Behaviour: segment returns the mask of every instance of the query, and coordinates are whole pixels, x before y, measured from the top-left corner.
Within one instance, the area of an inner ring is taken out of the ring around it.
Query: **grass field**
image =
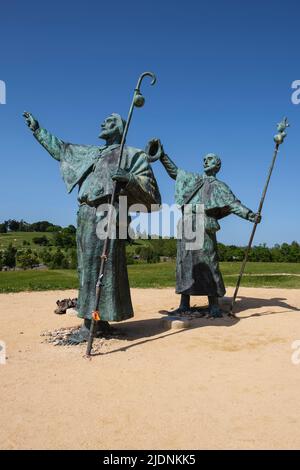
[[[24,248],[25,249],[30,248],[38,251],[44,247],[42,247],[33,243],[33,238],[37,237],[46,236],[50,241],[53,237],[53,233],[49,232],[10,232],[5,234],[0,234],[0,249],[2,250],[7,248],[10,243],[18,249]],[[24,246],[23,241],[29,242],[30,246]]]
[[[33,238],[45,236],[49,239],[50,243],[54,236],[54,232],[9,232],[7,233],[0,233],[0,250],[4,250],[11,244],[18,249],[26,249],[30,248],[37,252],[38,252],[46,247],[33,243]],[[133,244],[128,244],[126,248],[127,254],[133,254],[137,246],[149,245],[148,240],[140,239]],[[52,245],[49,247],[55,250],[58,248]],[[26,241],[28,245],[23,244],[24,241]],[[66,251],[63,248],[62,251]]]
[[[6,272],[0,272],[0,293],[10,292],[65,289],[77,288],[78,284],[76,271],[70,270],[47,270],[43,271],[31,270],[26,271]],[[255,287],[294,288],[300,288],[300,263],[248,263],[245,275],[242,282],[242,286]],[[166,263],[148,264],[138,264],[128,266],[131,287],[149,288],[170,287],[174,287],[175,283],[175,262],[164,262]],[[236,282],[238,273],[240,268],[240,263],[233,263],[225,262],[220,264],[226,286],[234,286]]]

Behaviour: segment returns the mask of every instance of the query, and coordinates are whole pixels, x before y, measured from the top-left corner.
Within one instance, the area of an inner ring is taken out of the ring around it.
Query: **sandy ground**
[[[0,340],[6,342],[8,360],[5,365],[0,365],[0,449],[205,449],[300,448],[300,366],[292,363],[292,343],[300,337],[300,292],[296,290],[264,289],[243,288],[240,292],[242,298],[238,301],[239,320],[222,319],[218,320],[196,319],[188,330],[164,330],[161,310],[177,306],[178,298],[171,289],[132,289],[132,295],[136,314],[134,319],[118,325],[127,337],[103,342],[101,353],[89,361],[83,357],[85,346],[55,346],[43,343],[42,330],[78,325],[79,319],[70,315],[53,315],[56,299],[75,296],[75,291],[8,294],[0,295]]]

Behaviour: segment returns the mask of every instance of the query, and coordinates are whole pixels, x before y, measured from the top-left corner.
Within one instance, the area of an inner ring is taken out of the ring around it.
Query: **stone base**
[[[191,319],[190,319],[186,317],[172,316],[169,315],[161,320],[163,324],[166,329],[185,329],[190,327],[191,325]]]
[[[71,308],[67,310],[67,315],[73,316],[77,316],[78,314],[78,313],[75,309]]]

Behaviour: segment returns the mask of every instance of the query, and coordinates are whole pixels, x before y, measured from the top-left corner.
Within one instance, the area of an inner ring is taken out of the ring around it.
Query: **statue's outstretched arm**
[[[148,161],[151,163],[159,159],[161,161],[167,172],[172,179],[176,179],[177,175],[178,169],[177,165],[172,161],[164,151],[163,147],[160,140],[155,138],[149,141],[145,149],[145,152],[148,156]]]
[[[256,222],[256,218],[259,218],[258,222],[260,222],[261,218],[261,217],[245,206],[238,200],[232,202],[229,207],[231,215],[232,214],[234,214],[244,219],[248,220],[252,222]]]
[[[34,136],[38,141],[50,154],[53,158],[59,161],[61,160],[61,156],[64,151],[65,147],[65,143],[45,129],[40,127],[39,122],[35,119],[31,113],[25,112],[23,115],[29,128],[32,130]]]
[[[260,222],[261,218],[260,216],[241,203],[241,201],[236,197],[227,184],[219,180],[215,179],[211,182],[213,188],[212,197],[212,201],[211,207],[207,207],[209,211],[214,211],[217,207],[217,218],[222,218],[227,216],[231,214],[234,214],[246,220],[253,222]]]
[[[167,172],[172,179],[176,179],[178,171],[178,168],[176,164],[171,160],[167,154],[163,153],[163,154],[160,159],[161,162],[165,168]]]

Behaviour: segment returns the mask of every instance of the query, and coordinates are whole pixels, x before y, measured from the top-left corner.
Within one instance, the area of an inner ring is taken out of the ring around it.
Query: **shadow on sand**
[[[257,312],[241,318],[235,317],[230,317],[226,315],[222,318],[213,319],[204,317],[192,319],[190,327],[186,329],[174,330],[166,329],[163,318],[155,318],[136,321],[130,321],[119,324],[117,328],[120,335],[120,340],[124,339],[125,345],[109,351],[93,353],[92,356],[107,355],[120,351],[124,352],[134,347],[150,342],[160,340],[175,335],[183,334],[190,330],[207,326],[222,326],[231,327],[235,325],[240,321],[253,317],[257,317],[274,314],[278,314],[290,311],[298,312],[300,309],[290,305],[285,302],[285,298],[276,298],[267,299],[243,297],[238,297],[235,307],[235,313],[239,313],[248,310],[259,309],[265,307],[278,307],[286,309],[285,311]],[[162,310],[159,313],[166,315],[167,311]],[[224,310],[229,310],[225,308],[227,304],[223,304]]]
[[[240,313],[245,311],[250,310],[258,309],[266,307],[272,307],[270,308],[277,307],[284,308],[285,312],[290,311],[300,311],[300,309],[291,305],[286,302],[287,298],[278,298],[276,297],[268,299],[257,298],[245,297],[239,296],[236,302],[234,311],[236,313]],[[281,313],[285,313],[282,311],[278,311],[274,311],[266,312],[257,312],[241,319],[244,319],[256,316],[261,316],[274,314]]]
[[[190,330],[207,326],[234,326],[240,319],[226,316],[226,317],[217,319],[197,318],[193,319],[189,328],[177,330],[167,329],[162,318],[158,318],[135,321],[124,322],[124,323],[118,325],[117,329],[120,334],[119,340],[124,339],[125,345],[110,351],[93,353],[92,356],[102,355],[106,355],[121,351],[124,352],[132,348],[146,343],[164,339],[170,336],[182,334]]]

